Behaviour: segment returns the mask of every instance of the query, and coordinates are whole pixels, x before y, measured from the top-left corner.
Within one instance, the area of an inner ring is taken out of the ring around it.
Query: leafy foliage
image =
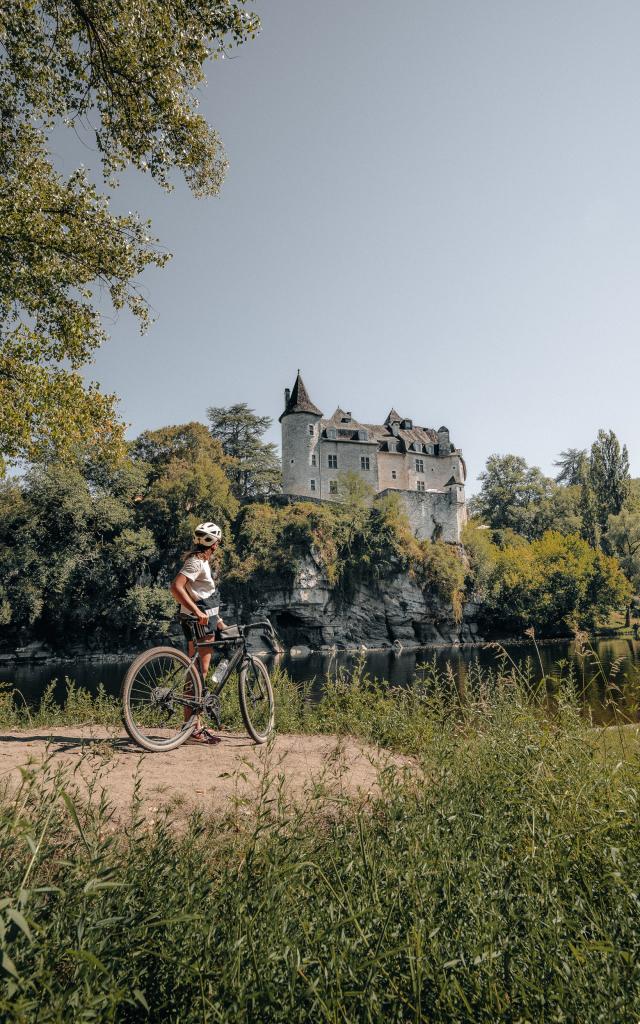
[[[592,444],[589,465],[589,482],[594,494],[597,509],[600,528],[603,533],[606,529],[609,515],[619,515],[630,493],[629,460],[626,445],[622,446],[613,431],[599,430],[597,440]]]
[[[96,385],[85,386],[79,371],[106,337],[98,310],[99,291],[107,293],[115,310],[128,308],[146,328],[149,310],[134,281],[148,265],[162,266],[168,258],[150,235],[149,224],[134,214],[116,216],[81,167],[65,179],[54,167],[47,139],[53,127],[95,124],[94,134],[105,180],[116,185],[118,173],[129,165],[150,173],[162,186],[169,187],[172,168],[180,170],[196,195],[216,194],[227,166],[218,135],[197,112],[196,88],[203,82],[203,63],[232,43],[239,44],[257,32],[258,20],[230,0],[209,0],[207,4],[142,0],[134,5],[113,4],[106,0],[16,0],[0,10],[0,410],[0,471],[8,463],[72,453],[81,439],[114,456],[122,453],[122,425],[117,422],[114,396],[101,395]]]
[[[581,449],[569,448],[561,452],[554,464],[559,470],[555,478],[556,482],[565,486],[574,486],[580,484],[585,465],[587,461],[587,453],[586,449]]]
[[[224,455],[220,443],[214,440],[201,423],[190,424],[144,432],[131,447],[133,459],[140,459],[149,470],[149,483],[139,497],[138,514],[153,533],[159,548],[170,561],[178,557],[180,552],[190,545],[194,527],[201,521],[214,519],[222,528],[225,538],[225,549],[231,550],[231,525],[237,514],[238,504],[231,491],[226,471],[229,461]]]
[[[32,469],[21,487],[12,483],[2,485],[0,501],[4,512],[0,526],[0,591],[5,623],[29,633],[37,622],[39,634],[48,639],[86,637],[87,644],[113,633],[114,625],[127,628],[119,610],[121,598],[144,576],[157,551],[153,535],[146,527],[137,524],[134,504],[126,488],[119,496],[110,488],[92,486],[76,466],[57,465]],[[136,481],[133,473],[129,483]]]
[[[271,417],[258,415],[243,402],[229,407],[213,407],[208,410],[211,436],[219,441],[225,454],[229,457],[226,470],[232,484],[233,493],[239,499],[266,496],[277,492],[281,485],[281,465],[275,444],[262,441],[264,434],[272,424]]]
[[[607,544],[617,557],[624,572],[631,584],[635,595],[640,594],[640,511],[624,507],[617,516],[610,515],[607,524]],[[627,624],[630,624],[630,613],[628,610],[627,619]]]
[[[483,530],[471,522],[465,531],[464,542],[469,552],[477,593],[482,605],[482,614],[493,628],[499,631],[522,631],[532,626],[547,634],[556,635],[576,627],[592,628],[613,609],[624,606],[630,597],[631,589],[616,559],[594,549],[577,535],[565,536],[552,531],[545,533],[542,538],[529,542],[517,535],[502,536],[502,545],[495,544]]]
[[[487,461],[486,470],[478,476],[482,483],[480,492],[468,503],[472,514],[480,517],[493,529],[512,530],[530,540],[541,537],[547,530],[554,529],[564,533],[571,533],[579,530],[580,522],[577,513],[577,492],[572,488],[564,488],[545,476],[538,467],[529,467],[524,458],[510,454],[503,456],[493,454]]]

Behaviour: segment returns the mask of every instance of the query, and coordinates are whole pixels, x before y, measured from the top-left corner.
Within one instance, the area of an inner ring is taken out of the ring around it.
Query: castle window
[[[314,428],[313,424],[309,424],[308,429],[309,434],[310,436],[314,436]]]
[[[317,491],[316,490],[316,480],[311,478],[310,483],[310,490],[313,492]]]
[[[397,472],[394,470],[392,470],[391,475],[392,479],[397,479]]]
[[[425,482],[423,481],[417,481],[417,490],[420,492],[425,492]]]
[[[370,470],[370,458],[365,456],[361,456],[361,469],[366,471]]]
[[[415,471],[420,473],[424,472],[424,460],[422,459],[415,459]]]
[[[337,455],[331,455],[331,453],[328,457],[328,468],[333,469],[337,469]]]
[[[311,466],[315,467],[317,464],[317,458],[316,453],[312,453],[311,458]]]
[[[329,480],[329,494],[338,494],[338,484],[337,480]]]

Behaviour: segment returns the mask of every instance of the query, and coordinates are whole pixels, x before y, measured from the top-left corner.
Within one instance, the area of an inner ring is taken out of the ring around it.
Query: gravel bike
[[[278,639],[269,620],[238,626],[231,626],[217,634],[217,638],[204,635],[194,616],[191,628],[195,652],[192,658],[177,648],[160,646],[152,648],[141,654],[133,661],[124,678],[121,690],[123,724],[132,740],[147,751],[158,752],[174,749],[191,737],[198,723],[198,716],[207,715],[220,729],[221,721],[220,694],[228,681],[237,672],[238,694],[241,714],[248,733],[257,744],[265,743],[273,731],[275,708],[269,673],[262,660],[247,651],[247,635],[252,630],[261,628],[272,642]],[[207,686],[201,672],[199,653],[203,647],[222,654]]]

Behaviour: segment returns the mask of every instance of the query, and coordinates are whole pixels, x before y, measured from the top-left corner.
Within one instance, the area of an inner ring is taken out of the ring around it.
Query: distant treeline
[[[464,538],[476,567],[477,591],[488,617],[496,623],[529,619],[531,624],[554,632],[554,620],[592,626],[607,615],[607,608],[624,607],[629,623],[632,597],[640,591],[640,480],[630,479],[628,450],[620,443],[613,431],[600,430],[590,450],[569,449],[561,453],[555,464],[559,470],[555,480],[544,475],[538,467],[529,467],[524,459],[512,454],[491,456],[481,477],[481,491],[470,503],[471,521]],[[573,599],[579,615],[566,609]],[[618,566],[623,570],[627,582],[621,581]],[[489,528],[482,537],[482,527]]]

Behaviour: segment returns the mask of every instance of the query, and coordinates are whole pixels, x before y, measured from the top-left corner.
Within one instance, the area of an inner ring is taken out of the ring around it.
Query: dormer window
[[[412,420],[408,419],[406,419],[402,421],[401,426],[403,430],[409,430],[413,429],[413,425]]]

